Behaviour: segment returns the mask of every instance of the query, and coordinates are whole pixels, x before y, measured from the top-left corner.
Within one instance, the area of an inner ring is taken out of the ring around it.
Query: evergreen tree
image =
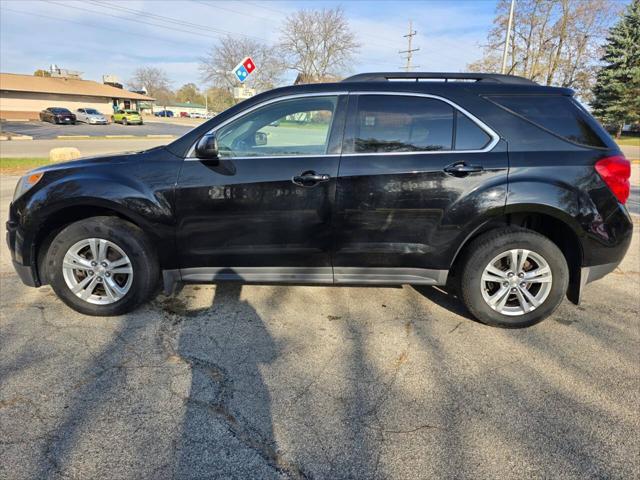
[[[592,105],[594,113],[605,125],[615,125],[617,129],[617,136],[621,135],[623,124],[640,122],[640,0],[633,0],[621,20],[610,30],[602,59],[605,64],[598,72],[596,85],[593,90],[594,98]]]

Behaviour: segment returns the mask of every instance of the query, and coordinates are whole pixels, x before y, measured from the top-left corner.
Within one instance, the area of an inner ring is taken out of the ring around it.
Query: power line
[[[409,23],[409,27],[408,34],[403,36],[408,39],[408,46],[407,50],[399,51],[399,53],[406,53],[406,63],[405,67],[400,67],[405,69],[408,73],[413,68],[412,64],[412,60],[413,52],[421,50],[419,47],[412,49],[412,39],[418,32],[412,29],[412,22],[410,19]]]
[[[215,31],[227,35],[235,35],[244,36],[250,38],[262,40],[258,37],[230,31],[206,25],[198,24],[172,17],[155,14],[118,5],[107,2],[94,0],[84,0],[99,7],[111,9],[116,9],[128,13],[145,16],[159,21],[182,26],[189,28],[193,28],[206,31]]]

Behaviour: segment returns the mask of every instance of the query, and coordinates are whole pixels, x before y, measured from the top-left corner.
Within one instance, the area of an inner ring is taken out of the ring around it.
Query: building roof
[[[0,73],[0,90],[5,91],[23,92],[50,93],[68,95],[74,95],[93,96],[124,99],[153,101],[154,99],[148,96],[121,89],[93,81],[68,78],[50,77],[43,77],[28,75],[5,73]]]

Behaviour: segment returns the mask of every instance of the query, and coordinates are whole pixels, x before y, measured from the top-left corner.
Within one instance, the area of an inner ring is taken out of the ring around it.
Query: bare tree
[[[284,72],[285,66],[272,47],[248,38],[236,38],[229,36],[223,38],[201,59],[199,68],[204,82],[210,82],[212,86],[230,91],[241,84],[233,74],[233,68],[244,58],[248,56],[252,58],[255,64],[256,68],[244,83],[251,88],[255,88],[260,91],[271,89],[279,83]]]
[[[128,80],[127,85],[130,89],[137,90],[146,90],[148,95],[156,99],[156,103],[165,105],[174,100],[175,96],[171,88],[171,84],[168,75],[161,69],[153,67],[140,67],[134,71],[133,76]]]
[[[329,77],[334,77],[348,69],[348,65],[360,46],[356,41],[354,34],[351,30],[343,10],[339,7],[333,9],[311,10],[302,10],[298,11],[287,18],[281,32],[281,47],[285,54],[288,61],[288,67],[298,71],[301,77],[307,81],[321,81]]]
[[[513,34],[508,55],[508,73],[523,76],[547,85],[556,85],[574,88],[587,95],[595,79],[594,69],[600,54],[599,46],[603,37],[620,9],[620,5],[614,0],[518,0],[515,12]],[[488,39],[483,58],[469,65],[469,70],[496,72],[500,70],[501,54],[503,47],[510,0],[500,0],[497,6],[494,26],[488,35]]]

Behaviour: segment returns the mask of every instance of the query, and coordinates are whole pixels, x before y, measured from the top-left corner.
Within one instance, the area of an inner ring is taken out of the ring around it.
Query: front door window
[[[326,154],[332,120],[336,109],[337,97],[333,96],[309,97],[285,100],[259,108],[233,121],[217,130],[216,134],[220,156],[228,158],[244,157],[277,156],[322,155]]]

